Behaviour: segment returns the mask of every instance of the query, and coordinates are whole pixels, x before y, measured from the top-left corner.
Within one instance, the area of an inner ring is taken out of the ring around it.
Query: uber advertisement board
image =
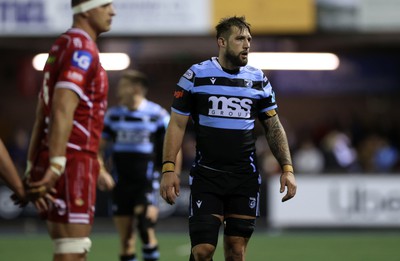
[[[321,175],[305,176],[297,175],[296,179],[298,186],[297,194],[294,198],[284,203],[281,202],[282,195],[277,190],[279,182],[279,176],[271,178],[268,189],[269,193],[268,208],[269,223],[272,228],[299,228],[303,227],[307,228],[324,227],[349,227],[353,228],[362,227],[400,227],[400,177],[377,174],[372,175],[368,174],[353,175],[339,174],[337,175]]]

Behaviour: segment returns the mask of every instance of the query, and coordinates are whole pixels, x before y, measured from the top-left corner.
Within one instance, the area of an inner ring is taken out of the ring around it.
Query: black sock
[[[137,255],[134,254],[130,255],[120,255],[120,261],[137,261],[136,256]]]
[[[153,246],[155,247],[143,247],[142,249],[143,257],[144,261],[156,261],[160,258],[160,254],[158,250],[158,246]]]

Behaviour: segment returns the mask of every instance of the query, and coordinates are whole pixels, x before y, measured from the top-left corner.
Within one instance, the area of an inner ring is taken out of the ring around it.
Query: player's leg
[[[159,173],[154,171],[154,165],[152,161],[149,161],[146,166],[146,175],[147,179],[143,181],[143,183],[141,187],[145,189],[140,193],[141,197],[137,197],[138,204],[146,207],[145,208],[144,211],[139,211],[137,216],[138,222],[137,226],[141,236],[142,244],[142,255],[144,261],[155,261],[160,258],[160,254],[158,248],[158,241],[156,237],[155,231],[155,227],[157,220],[158,216],[158,212],[159,184]]]
[[[158,244],[158,240],[157,240],[155,228],[158,220],[159,208],[158,209],[159,203],[159,186],[160,188],[159,179],[159,174],[156,170],[155,172],[154,170],[151,184],[149,184],[149,193],[146,193],[146,196],[148,204],[146,214],[146,218],[148,219],[149,223],[148,229],[149,241],[149,245],[152,246],[157,246]]]
[[[120,261],[137,261],[136,254],[136,241],[133,222],[134,222],[132,215],[114,215],[113,220],[117,231],[119,236],[120,246]]]
[[[52,239],[54,243],[54,250],[53,261],[82,261],[86,260],[86,255],[89,251],[91,246],[91,242],[89,236],[91,231],[92,225],[86,224],[77,224],[59,223],[48,221],[47,224],[49,234]]]
[[[138,228],[141,234],[146,234],[142,236],[143,245],[142,246],[142,254],[144,261],[155,261],[160,258],[160,254],[158,250],[158,242],[155,231],[155,226],[157,221],[158,215],[158,208],[153,205],[148,205],[146,211],[145,216],[138,220]],[[147,244],[143,239],[147,239]]]
[[[222,214],[219,212],[222,206],[222,202],[220,198],[212,194],[202,193],[197,193],[191,196],[190,213],[192,213],[189,219],[189,231],[192,249],[191,252],[191,260],[202,261],[208,261],[212,260],[218,241],[219,231],[223,218]],[[210,214],[212,213],[219,213],[217,214]]]
[[[192,247],[190,260],[203,261],[211,261],[217,246],[220,225],[221,225],[223,217],[222,216],[208,215],[201,215],[199,216],[193,216],[189,218],[189,230],[191,242]]]
[[[126,182],[122,182],[119,179],[113,191],[113,221],[119,236],[120,247],[119,254],[119,261],[137,261],[136,252],[136,246],[135,223],[135,218],[133,214],[134,201],[134,197],[136,193],[136,189],[133,185]]]
[[[224,250],[225,260],[234,261],[244,261],[246,252],[247,245],[252,234],[254,230],[255,222],[255,217],[250,216],[236,215],[231,214],[225,218],[224,241]]]
[[[241,261],[245,260],[246,249],[250,238],[254,230],[256,217],[259,215],[259,182],[256,175],[254,178],[246,179],[241,182],[240,190],[235,190],[225,198],[225,214],[224,221],[225,225],[224,232],[224,248],[225,260],[236,261]]]
[[[85,153],[77,152],[67,154],[67,164],[64,173],[59,179],[55,185],[56,193],[54,196],[55,199],[46,216],[49,234],[54,243],[54,261],[81,261],[86,260],[86,256],[90,249],[91,243],[89,237],[93,223],[96,193],[96,181],[98,176],[99,168],[98,162],[96,157]]]
[[[218,177],[222,177],[211,170],[199,167],[196,167],[191,170],[189,182],[191,191],[189,211],[190,215],[189,220],[189,233],[192,245],[190,260],[193,261],[211,261],[213,257],[218,241],[219,232],[223,219],[223,215],[224,211],[223,206],[224,205],[223,198],[221,194],[221,186],[225,181]]]
[[[148,221],[149,224],[148,225],[149,245],[154,246],[158,244],[158,241],[156,236],[155,227],[157,223],[158,217],[158,211],[159,213],[158,207],[157,207],[153,205],[149,205],[147,208],[146,217]]]

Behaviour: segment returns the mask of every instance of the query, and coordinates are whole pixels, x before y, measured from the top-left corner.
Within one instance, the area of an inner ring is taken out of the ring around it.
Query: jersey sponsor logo
[[[254,197],[250,197],[249,200],[249,206],[251,209],[255,208],[256,204],[256,198]]]
[[[192,70],[190,69],[189,69],[184,73],[183,77],[188,78],[186,79],[191,80],[193,78],[194,74]]]
[[[174,91],[174,97],[177,99],[182,98],[184,94],[184,92],[182,91]]]
[[[251,105],[253,104],[251,99],[244,98],[230,97],[230,98],[222,96],[220,97],[212,96],[208,98],[211,104],[211,108],[209,108],[209,116],[229,117],[242,118],[250,118]]]
[[[73,82],[78,84],[78,85],[82,83],[84,79],[83,75],[80,73],[76,71],[70,70],[69,70],[65,73],[65,77],[69,80]]]
[[[85,71],[89,68],[92,60],[92,54],[86,51],[78,50],[79,51],[75,51],[72,57],[72,65],[75,67],[77,67]]]
[[[120,143],[131,144],[141,144],[150,142],[150,132],[146,130],[136,130],[131,131],[118,131],[117,133],[116,142]]]

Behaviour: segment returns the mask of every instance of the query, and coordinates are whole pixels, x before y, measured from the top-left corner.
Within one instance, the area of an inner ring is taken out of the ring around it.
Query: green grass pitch
[[[400,261],[400,233],[392,233],[375,232],[367,233],[351,233],[347,232],[341,233],[328,232],[324,233],[293,233],[271,234],[260,232],[254,234],[250,242],[246,261],[266,261],[270,260],[277,261],[329,261],[333,260],[350,261]],[[29,235],[9,234],[0,234],[0,261],[17,260],[42,261],[51,260],[52,252],[52,244],[46,234]],[[190,247],[188,235],[183,233],[159,233],[161,261],[187,261]],[[112,233],[106,234],[100,234],[94,233],[92,237],[93,245],[88,257],[88,261],[117,261],[118,245],[117,234]],[[222,238],[221,236],[214,259],[216,261],[224,261],[222,251]]]

